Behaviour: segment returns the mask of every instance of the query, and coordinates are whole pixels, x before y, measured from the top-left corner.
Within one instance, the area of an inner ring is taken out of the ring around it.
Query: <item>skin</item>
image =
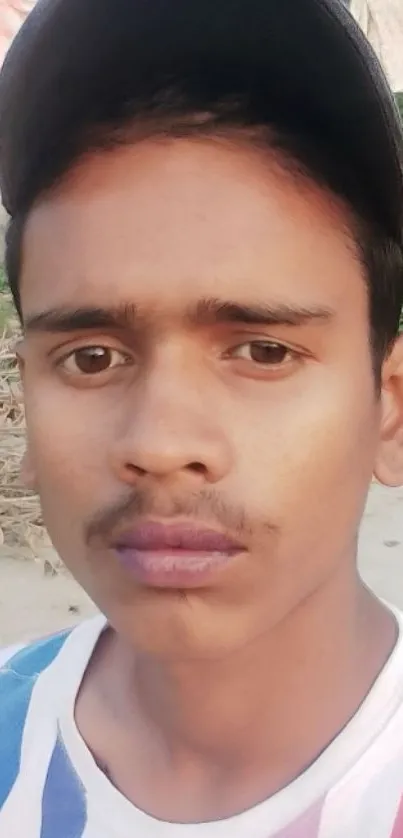
[[[26,335],[20,350],[28,428],[26,470],[40,494],[45,521],[58,553],[111,622],[91,662],[77,702],[76,718],[83,737],[116,786],[133,802],[163,819],[177,821],[208,820],[233,814],[273,794],[308,766],[352,716],[392,650],[396,632],[392,616],[365,590],[356,572],[357,533],[373,471],[388,485],[403,481],[403,350],[399,340],[384,365],[381,398],[376,392],[370,351],[367,290],[344,208],[313,184],[291,176],[277,160],[240,143],[203,139],[146,141],[88,158],[31,211],[25,234],[21,288]],[[178,591],[143,587],[122,568],[107,543],[108,523],[136,523],[140,519],[193,521],[232,535],[244,549],[203,587]],[[109,312],[126,306],[126,324],[51,328],[44,313],[94,307]],[[224,316],[194,317],[197,305],[205,299],[271,311],[271,324]],[[79,371],[84,347],[106,347],[92,376]]]
[[[2,64],[11,43],[28,14],[34,7],[36,0],[0,0],[0,65]]]

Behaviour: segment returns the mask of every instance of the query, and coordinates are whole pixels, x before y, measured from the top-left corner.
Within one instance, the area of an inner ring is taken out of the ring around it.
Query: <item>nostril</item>
[[[137,476],[143,476],[146,474],[146,470],[135,465],[131,463],[127,463],[126,466],[127,471]]]
[[[188,468],[196,473],[200,474],[204,474],[206,471],[206,466],[203,464],[199,462],[193,462],[188,465]]]
[[[140,467],[132,463],[127,463],[126,468],[127,472],[133,475],[140,477],[144,476],[148,473],[152,473],[152,470],[148,470]],[[207,470],[205,464],[198,462],[192,462],[187,465],[187,469],[197,474],[205,474]]]

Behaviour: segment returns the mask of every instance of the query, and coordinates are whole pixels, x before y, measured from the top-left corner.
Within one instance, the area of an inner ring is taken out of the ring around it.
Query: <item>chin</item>
[[[102,609],[112,627],[135,651],[162,659],[175,661],[197,660],[216,660],[236,652],[244,646],[246,641],[238,614],[229,619],[227,609],[220,607],[216,600],[214,606],[203,601],[203,596],[188,592],[151,590],[134,599],[130,602],[107,604]]]

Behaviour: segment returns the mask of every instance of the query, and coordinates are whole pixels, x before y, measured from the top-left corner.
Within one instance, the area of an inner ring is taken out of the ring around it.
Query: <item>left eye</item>
[[[239,358],[245,360],[261,365],[272,366],[279,366],[292,359],[295,354],[287,347],[281,344],[271,341],[250,341],[239,346],[231,351],[231,357]]]
[[[106,347],[98,346],[88,346],[75,350],[62,360],[60,364],[68,373],[78,375],[96,375],[114,368],[128,364],[129,360],[128,356],[120,351]]]

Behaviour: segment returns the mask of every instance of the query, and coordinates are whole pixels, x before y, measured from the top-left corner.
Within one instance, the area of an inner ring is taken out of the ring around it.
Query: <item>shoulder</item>
[[[93,618],[66,629],[56,634],[52,634],[30,643],[16,645],[0,650],[0,713],[4,701],[10,692],[20,689],[28,683],[37,680],[56,660],[59,656],[63,658],[67,657],[69,662],[76,663],[84,669],[96,643],[106,624],[105,618],[100,614]]]
[[[97,640],[106,623],[105,618],[97,617],[61,632],[29,644],[16,646],[0,650],[0,810],[22,769],[22,765],[32,765],[38,754],[42,753],[46,743],[56,741],[59,708],[61,699],[65,701],[71,687],[76,692]]]
[[[4,649],[0,649],[0,685],[13,674],[22,677],[36,677],[49,666],[61,649],[72,630],[68,629],[60,633],[48,636],[27,644],[18,644]]]
[[[0,650],[0,729],[5,733],[3,726],[10,723],[16,724],[18,717],[19,723],[23,725],[34,686],[40,676],[56,658],[72,630],[62,632],[25,645],[18,645]]]
[[[0,649],[0,744],[1,742],[2,726],[11,712],[14,724],[18,715],[20,725],[27,711],[35,685],[42,680],[41,676],[45,676],[49,667],[53,664],[57,667],[57,661],[60,657],[60,665],[63,669],[62,678],[72,677],[72,673],[77,669],[78,678],[84,671],[99,635],[103,629],[105,622],[104,618],[97,617],[76,626],[27,644],[16,645],[5,649]],[[55,673],[55,681],[60,681],[60,671]]]
[[[0,651],[0,811],[20,771],[21,752],[27,721],[31,714],[32,699],[36,685],[40,683],[41,677],[60,652],[70,633],[69,630],[33,643],[11,647]],[[38,735],[40,736],[42,721],[51,710],[44,701],[39,715],[36,709]]]

